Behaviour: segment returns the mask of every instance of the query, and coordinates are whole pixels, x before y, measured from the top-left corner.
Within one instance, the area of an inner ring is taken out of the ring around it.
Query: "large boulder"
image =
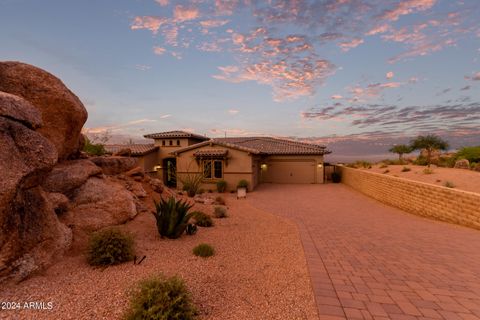
[[[65,161],[55,166],[44,181],[43,187],[46,191],[56,193],[68,194],[75,189],[80,187],[87,181],[89,177],[101,174],[103,170],[97,166],[92,162],[83,158],[82,160],[77,160]]]
[[[87,111],[77,96],[70,91],[62,82],[62,81],[51,74],[34,66],[18,62],[0,62],[0,90],[9,93],[22,97],[33,105],[40,111],[44,125],[37,130],[54,145],[57,151],[59,160],[63,160],[78,154],[81,129],[87,118]]]
[[[454,168],[463,169],[470,169],[470,165],[469,160],[465,159],[460,159],[455,162]]]
[[[72,200],[71,211],[67,218],[71,221],[63,221],[68,225],[73,226],[74,230],[78,229],[89,232],[94,231],[110,226],[122,224],[134,218],[137,214],[136,208],[133,195],[120,184],[111,180],[91,177],[83,186],[76,190]]]
[[[14,120],[24,125],[29,128],[35,129],[40,127],[42,123],[42,119],[41,114],[33,105],[21,97],[4,92],[0,91],[0,116],[5,118]]]
[[[107,175],[114,175],[123,173],[128,171],[137,166],[138,160],[139,159],[131,157],[111,156],[105,156],[101,157],[91,157],[89,160],[102,169],[103,173]]]
[[[2,175],[0,182],[0,282],[12,278],[16,280],[21,280],[36,270],[40,270],[47,266],[69,246],[70,231],[59,223],[54,210],[50,205],[43,190],[38,186],[55,164],[58,156],[55,146],[42,135],[30,128],[37,128],[41,123],[39,111],[19,97],[1,95],[0,101],[0,171]]]

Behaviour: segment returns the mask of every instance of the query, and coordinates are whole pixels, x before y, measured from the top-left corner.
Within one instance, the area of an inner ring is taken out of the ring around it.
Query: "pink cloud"
[[[177,22],[183,22],[196,19],[200,16],[200,11],[196,8],[190,7],[186,7],[181,5],[177,5],[174,10],[174,20]]]
[[[409,14],[414,12],[423,11],[427,10],[431,8],[435,5],[437,0],[405,0],[398,3],[394,9],[386,10],[380,18],[385,20],[394,21],[398,20],[400,16]]]
[[[346,52],[358,46],[363,43],[364,43],[364,40],[359,38],[355,38],[350,41],[340,43],[339,46],[341,47],[342,51]]]
[[[228,110],[228,113],[232,115],[235,115],[239,113],[239,110],[235,109],[232,109]]]
[[[157,55],[163,55],[166,51],[166,49],[162,47],[156,46],[153,49],[154,53]]]
[[[224,25],[228,23],[230,21],[228,20],[205,20],[199,22],[202,27],[206,28],[210,28],[219,27]]]
[[[144,29],[150,30],[153,34],[157,34],[160,27],[168,22],[167,18],[158,17],[154,16],[139,16],[135,17],[131,25],[131,30],[135,30]]]
[[[394,73],[391,71],[386,73],[386,78],[388,79],[392,79],[394,77]]]
[[[309,61],[305,59],[299,63],[295,62],[279,61],[280,62],[264,61],[257,63],[248,65],[241,69],[234,66],[230,66],[219,68],[222,74],[214,75],[213,77],[220,80],[236,83],[247,81],[254,81],[260,84],[271,85],[275,101],[281,101],[294,99],[303,96],[312,95],[315,91],[315,86],[323,84],[326,78],[335,72],[336,67],[328,61],[324,60]]]
[[[334,95],[333,96],[332,94],[331,99],[336,100],[341,99],[344,97],[342,95],[336,94]]]
[[[368,31],[368,32],[365,34],[370,36],[374,35],[384,33],[390,30],[391,29],[390,25],[386,24],[381,24],[383,25],[376,26]]]

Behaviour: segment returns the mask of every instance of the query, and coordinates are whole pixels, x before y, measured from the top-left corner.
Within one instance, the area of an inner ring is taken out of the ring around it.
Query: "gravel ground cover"
[[[381,169],[381,165],[375,165],[370,169],[361,169],[364,170],[379,173],[384,173],[390,175],[412,180],[428,183],[440,186],[444,186],[448,182],[453,185],[454,188],[461,190],[480,193],[480,172],[463,169],[447,168],[432,166],[430,173],[427,174],[423,171],[427,168],[426,166],[406,165],[389,165]],[[404,167],[409,168],[411,171],[402,172]]]
[[[121,228],[135,235],[137,256],[146,255],[146,259],[139,265],[128,263],[106,268],[93,268],[87,264],[84,254],[76,253],[66,257],[43,273],[16,285],[10,285],[0,288],[0,301],[20,302],[23,310],[0,310],[0,319],[122,319],[130,299],[128,293],[138,281],[155,274],[162,273],[167,276],[178,275],[184,279],[200,312],[199,319],[318,319],[316,306],[302,246],[296,226],[293,222],[252,207],[245,200],[236,200],[232,195],[228,195],[229,218],[223,219],[214,219],[214,228],[200,228],[195,236],[185,235],[176,240],[161,239],[157,233],[154,217],[145,212]],[[215,249],[215,256],[206,259],[194,256],[191,249],[200,243],[210,243]],[[23,308],[25,302],[43,302],[45,310],[29,310]],[[203,206],[207,213],[212,214],[212,206]]]

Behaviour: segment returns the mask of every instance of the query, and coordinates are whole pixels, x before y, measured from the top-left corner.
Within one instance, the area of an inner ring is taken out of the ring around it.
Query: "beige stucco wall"
[[[271,183],[271,182],[280,183],[323,183],[324,174],[323,173],[323,156],[305,156],[293,155],[291,156],[270,156],[265,158],[260,161],[261,170],[260,171],[260,182]]]
[[[213,144],[187,151],[182,153],[177,156],[177,187],[181,189],[182,185],[181,180],[185,178],[188,174],[201,174],[201,169],[197,163],[193,155],[198,150],[218,149],[228,150],[228,161],[224,165],[223,179],[227,182],[227,191],[235,190],[237,185],[240,180],[244,179],[249,182],[249,189],[253,190],[254,185],[252,167],[252,158],[249,153],[242,151]],[[205,180],[202,186],[203,189],[208,190],[216,190],[216,180],[212,179],[213,180]]]
[[[145,172],[153,172],[154,170],[154,166],[156,166],[158,162],[157,163],[157,159],[158,157],[157,152],[154,151],[145,155],[136,157],[139,159],[138,164],[141,168],[143,168]]]
[[[417,215],[470,227],[480,229],[480,212],[479,208],[480,198],[480,194],[438,186],[420,182],[390,176],[377,173],[368,172],[358,169],[344,167],[340,167],[343,183],[379,201]]]

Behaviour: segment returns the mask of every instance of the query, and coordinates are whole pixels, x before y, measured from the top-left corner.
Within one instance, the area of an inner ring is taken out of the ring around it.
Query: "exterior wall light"
[[[261,168],[262,170],[266,170],[267,168],[267,164],[263,163],[262,165],[261,163]]]
[[[154,165],[154,170],[157,171],[161,170],[162,168],[162,166],[160,165],[156,165],[155,167]]]
[[[321,162],[319,165],[318,163],[318,168],[322,168],[323,166],[323,164]]]

